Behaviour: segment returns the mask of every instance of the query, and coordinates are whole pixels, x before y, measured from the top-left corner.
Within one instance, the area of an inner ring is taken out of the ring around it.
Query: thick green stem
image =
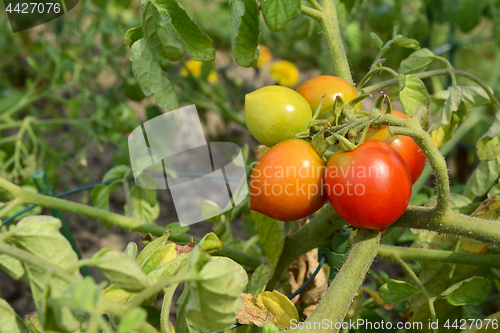
[[[336,323],[342,323],[355,295],[363,281],[367,272],[371,265],[378,249],[381,233],[377,230],[373,230],[359,229],[354,239],[353,245],[345,262],[335,279],[327,290],[314,312],[307,318],[306,323],[321,322],[326,319],[335,326]],[[314,332],[339,332],[330,328],[325,330],[315,329]],[[292,332],[300,332],[304,333],[310,331],[307,329],[297,329]]]
[[[337,13],[334,0],[325,0],[323,3],[323,15],[319,22],[325,35],[326,42],[330,53],[333,67],[336,75],[346,81],[353,86],[353,82],[348,61],[345,50],[340,31],[340,27],[338,22]]]
[[[266,288],[268,290],[275,290],[284,273],[291,263],[304,254],[320,246],[330,246],[332,237],[335,232],[343,227],[345,223],[334,211],[331,205],[327,204],[311,221],[304,226],[293,233],[286,239],[282,254],[274,270],[274,273]]]
[[[465,252],[461,252],[438,250],[414,248],[409,248],[385,245],[380,245],[377,256],[385,258],[392,259],[392,254],[396,254],[400,258],[404,260],[435,261],[457,264],[474,265],[500,269],[500,255],[486,254],[478,254]]]
[[[36,193],[28,192],[0,177],[0,189],[3,189],[10,193],[13,197],[18,198],[25,204],[32,204],[54,209],[70,212],[86,216],[130,230],[144,233],[148,233],[155,236],[163,236],[167,228],[156,225],[143,222],[139,220],[121,215],[86,205]],[[261,258],[254,257],[228,248],[223,248],[214,255],[226,256],[238,262],[243,265],[254,269],[259,266],[262,262]],[[171,236],[170,240],[180,243],[187,243],[192,239],[196,242],[200,242],[200,238],[184,234],[179,236]]]

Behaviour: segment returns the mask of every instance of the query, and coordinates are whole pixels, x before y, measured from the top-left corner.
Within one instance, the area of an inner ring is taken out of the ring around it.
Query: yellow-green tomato
[[[312,111],[310,105],[304,97],[292,89],[281,86],[267,86],[245,95],[245,118],[248,129],[257,140],[263,144],[269,147],[288,139],[293,139],[296,134],[306,131],[312,118]]]

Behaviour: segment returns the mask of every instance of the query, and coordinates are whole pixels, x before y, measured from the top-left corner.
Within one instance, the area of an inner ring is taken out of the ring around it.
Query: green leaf
[[[475,276],[486,276],[491,269],[483,267],[470,265],[454,264],[432,261],[426,261],[422,263],[422,268],[419,273],[419,278],[426,288],[430,295],[439,295],[450,286],[465,279]],[[426,231],[421,231],[418,237],[410,247],[415,248],[424,246],[429,249],[454,251],[457,245],[457,237]],[[434,302],[437,318],[441,324],[449,319],[451,324],[456,319],[466,318],[462,307],[456,307],[452,305],[444,299],[439,299]],[[428,301],[423,294],[417,294],[412,298],[411,309],[414,311],[413,322],[428,322],[431,318],[428,306]],[[458,330],[450,330],[450,332],[458,332]]]
[[[450,123],[452,117],[452,113],[458,110],[462,102],[462,92],[459,86],[453,85],[450,91],[450,94],[445,103],[443,109],[441,116],[441,124],[446,125]]]
[[[168,240],[169,234],[167,234],[163,236],[156,239],[152,241],[148,244],[145,247],[139,254],[136,258],[136,262],[140,265],[158,248],[162,247],[166,244]]]
[[[89,265],[93,266],[99,269],[111,282],[116,284],[116,286],[125,290],[134,292],[143,290],[144,288],[148,286],[147,280],[147,276],[135,261],[123,252],[120,252],[110,248],[106,248],[97,252],[93,257]]]
[[[283,29],[283,28],[290,20],[294,18],[300,13],[301,9],[301,0],[267,0],[261,2],[262,11],[264,19],[267,25],[271,31],[277,32]]]
[[[168,224],[165,228],[166,230],[170,230],[170,234],[174,237],[182,235],[186,233],[190,230],[190,227],[188,226],[180,226],[182,225],[178,222]]]
[[[466,104],[462,102],[458,110],[452,113],[451,119],[450,123],[446,125],[442,125],[437,129],[432,131],[431,134],[433,140],[437,147],[441,147],[445,143],[450,140],[454,131],[458,126],[464,120],[467,115],[467,109]],[[436,119],[433,125],[435,124],[439,125],[439,119]],[[444,114],[444,110],[442,114]]]
[[[111,183],[113,184],[105,185],[99,185],[95,186],[92,190],[91,195],[92,202],[94,207],[105,210],[109,211],[109,197],[111,193],[115,190],[118,184],[119,183]]]
[[[147,317],[147,313],[144,309],[140,308],[135,308],[126,313],[125,316],[122,317],[118,331],[120,333],[126,333],[130,331],[139,329],[144,322],[145,322]]]
[[[159,215],[159,205],[157,201],[156,194],[156,189],[144,189],[139,187],[135,184],[131,185],[130,193],[133,211],[133,215],[129,212],[128,205],[125,205],[125,216],[132,216],[140,220],[145,222],[150,223],[157,219]]]
[[[67,239],[59,231],[62,225],[60,220],[50,216],[33,216],[22,219],[13,229],[14,234],[10,239],[16,247],[22,249],[39,258],[64,269],[71,267],[77,264],[78,258]],[[55,295],[60,294],[67,286],[67,281],[55,276],[48,278],[46,270],[29,265],[23,264],[29,278],[30,286],[36,305],[40,304],[41,299],[45,297],[45,290],[48,288]],[[75,272],[75,277],[80,274]]]
[[[269,268],[273,269],[276,265],[283,249],[285,236],[284,231],[284,222],[275,220],[255,211],[252,211],[252,219],[254,222],[256,231],[259,236],[259,240],[268,259]]]
[[[379,288],[379,296],[386,302],[390,304],[396,304],[404,301],[410,299],[414,295],[421,292],[418,288],[407,282],[403,281],[390,279],[390,280]]]
[[[376,45],[381,49],[383,45],[383,41],[382,40],[375,32],[371,32],[370,34],[371,38],[375,41]]]
[[[436,55],[430,50],[426,48],[422,48],[414,52],[407,58],[402,61],[399,70],[400,73],[404,74],[408,74],[420,72],[425,70],[433,61],[437,59]]]
[[[261,264],[254,272],[248,285],[245,292],[251,294],[255,297],[257,297],[259,293],[263,292],[268,282],[271,277],[273,272],[271,268],[265,264]]]
[[[455,211],[460,212],[461,212],[461,208],[465,207],[472,203],[472,201],[468,197],[461,195],[457,193],[450,193],[450,208]]]
[[[7,255],[0,254],[0,269],[1,269],[11,276],[14,280],[18,280],[19,279],[24,275],[25,271],[20,261],[14,258]]]
[[[466,184],[466,188],[464,190],[464,195],[473,199],[474,198],[486,194],[489,190],[498,180],[500,176],[500,157],[490,161],[484,161],[480,162],[468,180]]]
[[[395,38],[394,42],[395,44],[405,48],[417,49],[416,50],[420,48],[420,45],[418,41],[414,39],[408,38],[401,35],[399,35]]]
[[[427,108],[429,105],[430,97],[425,85],[420,78],[410,74],[405,76],[405,80],[400,80],[400,90],[399,97],[405,113],[408,117],[411,117],[419,106],[423,106]]]
[[[181,43],[178,41],[182,38],[177,33],[172,25],[170,16],[164,11],[160,12],[156,7],[148,4],[146,10],[146,29],[150,46],[160,55],[172,61],[176,61],[181,59],[184,53]]]
[[[478,208],[471,214],[472,216],[488,220],[496,220],[500,219],[500,196],[494,194],[493,196],[482,202]]]
[[[460,306],[470,304],[478,304],[484,302],[488,297],[491,291],[491,286],[490,281],[483,277],[476,276],[471,278],[464,280],[449,287],[440,295],[447,299],[449,303],[455,306]]]
[[[104,182],[115,180],[119,180],[124,179],[125,175],[130,174],[131,170],[129,166],[125,165],[118,165],[107,171],[102,180]]]
[[[135,259],[137,255],[138,249],[137,244],[134,242],[129,242],[126,247],[124,251],[125,255],[126,254],[133,259]]]
[[[229,258],[221,257],[213,257],[206,262],[206,257],[202,257],[200,261],[195,258],[201,253],[196,248],[191,252],[190,265],[191,270],[197,271],[197,277],[192,281],[187,282],[187,286],[190,291],[190,299],[185,309],[187,317],[195,323],[201,328],[207,331],[215,331],[228,329],[233,326],[237,314],[242,306],[243,302],[240,296],[248,282],[247,274],[241,266]]]
[[[173,86],[163,71],[145,39],[143,38],[134,43],[131,48],[130,58],[134,74],[138,81],[144,94],[147,96],[154,94],[156,102],[160,108],[168,108],[172,110],[178,109],[179,106],[176,93]]]
[[[231,26],[231,41],[232,49],[238,64],[247,67],[253,66],[256,64],[258,57],[258,51],[260,32],[259,26],[260,22],[258,5],[256,0],[230,0]],[[265,6],[275,0],[269,0],[262,3],[263,11]]]
[[[458,24],[460,28],[463,32],[468,32],[478,25],[482,17],[482,12],[489,2],[485,0],[461,0],[452,3],[456,8],[455,20]]]
[[[221,249],[223,245],[222,241],[219,239],[215,233],[211,232],[212,233],[209,233],[203,237],[199,244],[200,248],[208,253],[213,253]]]
[[[154,0],[150,2],[155,6],[157,10],[170,16],[172,26],[180,37],[180,42],[185,51],[189,54],[190,58],[197,61],[211,61],[215,59],[215,50],[212,40],[201,30],[200,26],[196,23],[176,0]]]
[[[479,140],[476,145],[478,158],[483,161],[496,159],[500,154],[500,107],[495,114],[495,118],[491,126],[488,130]]]
[[[22,319],[18,317],[12,307],[5,300],[0,298],[0,333],[29,333],[28,329]]]
[[[130,47],[133,43],[142,38],[143,38],[143,33],[142,26],[138,26],[130,29],[125,33],[124,40],[124,45],[128,45]]]
[[[468,108],[470,108],[488,105],[490,104],[490,100],[488,95],[481,87],[475,86],[458,86],[462,91],[462,97]],[[438,92],[431,96],[432,101],[438,105],[443,106],[446,101],[450,96],[450,92],[451,86],[446,90],[442,90]]]
[[[78,280],[71,283],[68,286],[64,291],[60,299],[62,300],[64,304],[73,310],[82,311],[89,313],[94,313],[97,309],[97,307],[102,290],[102,286],[98,286],[95,282],[92,277],[88,276],[82,280]]]

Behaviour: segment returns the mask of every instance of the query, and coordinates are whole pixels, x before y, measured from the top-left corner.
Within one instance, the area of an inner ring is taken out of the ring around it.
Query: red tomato
[[[346,103],[356,97],[358,97],[356,90],[348,83],[342,79],[334,76],[322,75],[310,79],[301,84],[297,89],[297,92],[303,96],[311,106],[313,113],[324,94],[326,94],[324,102],[318,115],[318,119],[326,119],[331,122],[334,118],[332,111],[333,105],[336,97],[340,96]],[[355,109],[361,109],[360,102],[355,105]]]
[[[282,142],[272,147],[259,159],[252,172],[250,180],[250,208],[277,220],[286,221],[301,219],[313,213],[323,206],[327,199],[324,189],[325,162],[315,151],[308,142],[297,139],[291,139]]]
[[[407,167],[401,156],[386,143],[378,141],[366,141],[353,151],[347,152],[340,149],[335,152],[328,161],[325,178],[325,188],[332,206],[342,219],[356,227],[366,229],[378,229],[382,231],[389,225],[396,221],[405,211],[410,200],[412,187],[411,178]]]
[[[371,128],[368,132],[365,140],[374,140],[386,142],[400,154],[406,163],[410,172],[413,184],[418,180],[425,166],[426,158],[425,154],[418,146],[411,137],[399,135],[392,136],[389,132],[388,127],[381,128]],[[398,111],[393,110],[391,113],[403,119],[409,118],[404,114]],[[386,109],[381,111],[385,113]]]

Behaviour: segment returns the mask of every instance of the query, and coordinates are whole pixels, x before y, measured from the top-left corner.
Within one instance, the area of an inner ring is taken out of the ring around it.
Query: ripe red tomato
[[[407,166],[401,156],[386,143],[378,141],[366,141],[352,151],[347,152],[340,149],[335,152],[328,161],[325,177],[325,188],[332,206],[343,220],[356,227],[366,229],[378,229],[382,231],[389,225],[396,221],[404,212],[408,205],[411,195],[412,186],[411,179]]]
[[[288,139],[293,139],[297,133],[306,131],[312,118],[312,111],[307,101],[298,93],[292,89],[281,86],[267,86],[250,93],[245,96],[245,118],[247,127],[253,136],[261,143],[269,147]]]
[[[411,137],[399,135],[392,136],[389,132],[388,127],[381,128],[371,128],[368,132],[365,140],[374,140],[386,142],[400,154],[406,163],[410,172],[413,184],[418,180],[425,166],[426,157],[425,153],[421,150]],[[391,113],[403,119],[409,118],[404,114],[398,111],[393,110]],[[386,109],[381,111],[385,113]]]
[[[277,220],[286,221],[301,219],[313,213],[323,206],[327,199],[324,189],[325,162],[315,151],[307,141],[292,139],[281,142],[269,149],[257,162],[252,172],[250,180],[250,208]]]
[[[332,111],[333,106],[336,96],[340,96],[344,102],[347,102],[358,96],[356,90],[348,83],[342,79],[334,76],[322,75],[307,80],[297,88],[297,92],[303,96],[309,103],[313,112],[316,108],[322,97],[326,94],[325,99],[318,115],[318,119],[326,119],[332,122],[334,118]],[[355,105],[355,109],[361,109],[360,102]]]

